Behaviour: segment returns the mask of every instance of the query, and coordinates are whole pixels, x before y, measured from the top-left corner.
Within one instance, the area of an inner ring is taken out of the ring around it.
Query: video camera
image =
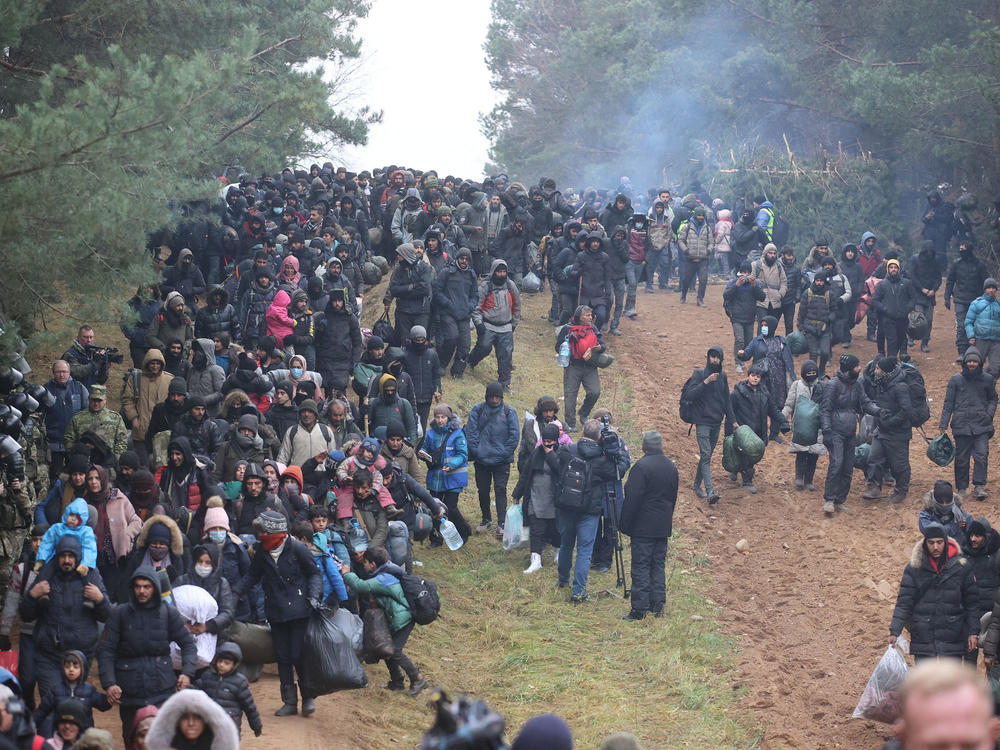
[[[605,455],[612,456],[616,456],[620,451],[620,439],[617,433],[610,426],[611,418],[608,414],[601,417],[601,433],[599,441],[600,446]]]
[[[434,725],[425,733],[420,746],[421,750],[504,750],[508,747],[504,739],[505,719],[501,715],[490,709],[484,701],[475,699],[470,696],[461,696],[452,702],[442,690],[436,689],[431,697],[431,704],[436,708],[436,717]]]
[[[117,347],[100,347],[93,344],[89,344],[84,346],[85,353],[92,359],[96,357],[103,357],[106,363],[122,364],[124,358]]]

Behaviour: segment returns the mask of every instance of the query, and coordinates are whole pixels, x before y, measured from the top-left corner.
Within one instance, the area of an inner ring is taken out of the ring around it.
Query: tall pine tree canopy
[[[365,0],[57,0],[29,3],[0,0],[5,25],[0,60],[0,249],[0,298],[5,313],[29,332],[36,314],[109,317],[108,289],[127,289],[152,273],[144,249],[148,232],[176,220],[180,201],[215,198],[221,166],[238,162],[255,174],[340,145],[364,143],[368,125],[379,116],[364,107],[352,107],[339,83],[361,49],[354,27],[371,5]],[[324,79],[322,64],[334,72],[332,83]]]
[[[728,0],[712,4],[681,0],[492,0],[493,20],[485,47],[494,85],[505,97],[483,120],[483,130],[493,142],[491,159],[514,178],[530,180],[544,174],[571,185],[613,186],[626,173],[639,188],[656,185],[667,175],[675,179],[704,178],[715,168],[745,170],[766,164],[793,171],[792,156],[819,170],[826,164],[823,154],[862,160],[873,188],[884,189],[886,172],[906,203],[922,187],[944,181],[966,186],[991,200],[1000,174],[1000,5],[994,0],[971,0],[960,5],[939,0],[823,0]],[[736,182],[761,182],[748,173]]]

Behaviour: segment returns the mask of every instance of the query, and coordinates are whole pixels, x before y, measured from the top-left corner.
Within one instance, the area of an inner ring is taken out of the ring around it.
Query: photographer
[[[69,365],[72,378],[80,382],[87,388],[95,384],[104,384],[108,381],[109,354],[116,354],[118,350],[110,350],[106,348],[99,348],[94,345],[95,337],[94,329],[88,325],[84,325],[79,328],[77,337],[62,357]]]
[[[624,494],[621,482],[631,465],[631,457],[624,440],[612,427],[612,414],[607,408],[599,408],[594,411],[594,418],[601,423],[601,437],[599,443],[606,457],[613,458],[617,466],[618,481],[609,482],[605,488],[605,501],[602,513],[601,522],[595,542],[591,566],[601,573],[608,571],[612,567],[617,540],[618,523],[624,498]],[[607,501],[610,491],[614,492],[617,504],[615,508],[610,508]]]

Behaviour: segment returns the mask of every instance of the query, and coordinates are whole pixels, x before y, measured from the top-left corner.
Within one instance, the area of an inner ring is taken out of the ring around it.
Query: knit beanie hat
[[[453,414],[453,411],[449,405],[445,403],[441,403],[434,406],[433,414],[435,417],[441,414],[446,416],[450,419]]]
[[[168,385],[168,395],[187,395],[187,386],[185,381],[181,378],[173,378]]]
[[[546,423],[540,430],[542,441],[556,441],[559,439],[560,433],[559,427],[553,423]]]
[[[860,364],[860,360],[856,355],[850,354],[843,354],[840,359],[840,371],[848,373]]]
[[[934,485],[933,492],[933,496],[935,501],[942,504],[946,503],[950,504],[952,502],[954,493],[952,484],[946,480],[937,480]]]
[[[66,471],[70,474],[77,473],[86,473],[90,464],[89,458],[85,455],[80,453],[71,453],[67,463]]]
[[[319,414],[318,409],[316,402],[312,399],[306,399],[302,401],[299,407],[299,412],[300,414],[305,411],[311,411],[318,417]]]
[[[662,436],[657,430],[650,430],[643,434],[642,443],[642,450],[645,452],[662,452]]]
[[[171,532],[164,522],[157,522],[151,525],[147,533],[147,543],[151,544],[156,541],[163,542],[169,545],[171,540]]]
[[[486,399],[493,397],[503,398],[503,386],[497,381],[493,381],[487,385],[485,395]]]
[[[287,380],[281,380],[275,387],[276,391],[281,391],[285,393],[291,401],[294,397],[294,385],[291,381]]]
[[[896,358],[887,356],[888,357],[883,357],[878,360],[877,365],[878,369],[885,373],[889,373],[897,366],[897,362]]]
[[[220,507],[209,507],[206,512],[203,523],[203,528],[207,530],[212,528],[221,527],[229,531],[230,529],[229,518],[224,508]]]
[[[282,514],[274,510],[268,509],[263,512],[254,519],[253,524],[254,528],[262,533],[269,534],[287,532],[288,527],[287,522],[287,518]]]
[[[401,421],[397,419],[392,419],[386,429],[386,437],[389,438],[397,437],[402,438],[406,436],[405,429]]]
[[[923,530],[923,535],[925,540],[940,538],[947,538],[947,533],[944,527],[940,523],[932,522],[927,524]]]
[[[139,462],[137,454],[133,451],[125,451],[119,458],[119,467],[125,467],[130,468],[135,472],[139,467]]]

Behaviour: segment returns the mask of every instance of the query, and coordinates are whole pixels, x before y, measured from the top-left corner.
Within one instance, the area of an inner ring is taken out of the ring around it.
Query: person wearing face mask
[[[949,266],[945,287],[944,300],[945,309],[951,309],[953,300],[956,323],[956,345],[958,352],[957,364],[962,364],[961,360],[969,344],[965,323],[969,306],[982,292],[985,281],[990,275],[984,263],[976,256],[974,244],[965,240],[959,244],[959,258]]]
[[[804,292],[800,301],[798,316],[798,327],[806,336],[810,356],[819,363],[819,371],[823,377],[826,373],[826,367],[831,355],[831,327],[836,315],[837,299],[828,287],[829,278],[825,271],[820,271],[815,276],[809,286]]]
[[[230,428],[230,432],[215,458],[215,470],[212,476],[214,482],[230,481],[234,475],[236,463],[242,460],[260,464],[266,458],[263,438],[259,435],[260,419],[254,414],[241,414],[235,428]]]
[[[789,424],[793,423],[795,411],[800,397],[821,403],[822,386],[818,386],[818,369],[816,361],[806,359],[800,371],[801,378],[795,381],[789,389],[782,412]],[[815,443],[808,445],[801,445],[791,440],[788,451],[795,454],[795,473],[794,486],[799,490],[806,489],[814,492],[813,480],[819,456],[828,453],[823,443],[822,431],[820,431]]]
[[[879,331],[885,335],[885,356],[905,358],[907,354],[907,339],[908,315],[913,310],[916,300],[913,286],[910,280],[902,276],[900,261],[893,259],[886,262],[886,280],[876,287],[872,300],[872,309],[877,315]]]
[[[824,445],[830,455],[824,490],[824,511],[828,514],[842,510],[850,491],[854,468],[854,452],[858,420],[864,414],[876,415],[879,411],[877,405],[868,397],[860,380],[861,367],[859,359],[852,354],[842,354],[837,374],[824,385],[820,405],[820,424]]]
[[[416,416],[411,402],[398,394],[398,388],[397,379],[392,375],[387,373],[380,376],[377,381],[378,396],[369,399],[368,410],[368,434],[373,435],[376,428],[383,426],[387,427],[394,420],[400,421],[405,427],[407,438],[415,445],[417,440],[416,429]]]
[[[414,400],[413,405],[422,430],[426,430],[428,425],[428,416],[433,402],[440,402],[442,396],[441,375],[442,366],[437,352],[430,347],[426,330],[421,326],[414,326],[410,330],[402,363],[405,372],[409,375],[412,385]]]
[[[923,498],[923,506],[918,517],[918,526],[921,532],[930,524],[935,523],[940,525],[945,529],[949,536],[966,549],[969,542],[967,532],[969,525],[974,521],[973,516],[962,508],[962,500],[954,491],[952,484],[945,480],[937,480],[934,484],[932,489],[926,492]]]
[[[193,568],[176,579],[173,586],[193,585],[203,589],[209,593],[218,605],[218,615],[202,623],[193,623],[187,627],[193,635],[200,635],[206,632],[215,635],[225,634],[229,626],[234,620],[236,602],[221,564],[221,553],[220,548],[214,541],[198,542],[192,551]]]
[[[176,522],[167,516],[155,514],[146,519],[135,541],[135,546],[125,562],[121,585],[119,589],[117,601],[126,603],[129,599],[131,580],[138,569],[145,566],[158,575],[160,580],[165,576],[171,584],[191,567],[190,543],[180,530]]]
[[[692,489],[699,498],[708,500],[709,505],[715,505],[721,497],[713,488],[711,473],[711,458],[718,441],[722,422],[725,418],[734,428],[738,427],[733,411],[727,376],[723,369],[724,352],[721,346],[713,345],[707,351],[705,368],[696,368],[683,387],[681,395],[681,407],[690,411],[682,415],[686,421],[695,426],[698,446],[700,456]],[[700,486],[704,481],[704,490]]]
[[[752,264],[752,276],[758,283],[765,293],[765,299],[757,302],[757,320],[761,321],[767,316],[779,317],[781,313],[782,301],[788,287],[785,266],[778,262],[778,254],[777,247],[772,243],[768,243],[765,247],[761,258]]]
[[[744,349],[737,352],[737,357],[743,361],[751,360],[761,371],[763,384],[767,392],[769,409],[773,413],[780,411],[785,402],[788,390],[788,384],[794,375],[794,360],[785,338],[776,334],[777,318],[769,315],[761,321],[760,333],[751,340]],[[772,419],[770,427],[769,439],[779,443],[785,442],[779,433],[780,424]]]
[[[976,346],[969,346],[963,358],[962,372],[952,375],[949,380],[939,425],[940,434],[944,434],[950,425],[955,441],[955,461],[954,465],[955,485],[961,497],[965,498],[969,485],[970,457],[973,462],[972,484],[975,500],[983,501],[987,496],[986,485],[989,453],[989,443],[994,433],[993,421],[998,402],[995,379],[982,368],[983,359]]]
[[[911,470],[909,460],[909,447],[912,434],[912,425],[919,424],[903,368],[894,357],[882,357],[876,361],[872,376],[872,394],[878,407],[868,468],[866,489],[862,496],[865,500],[877,500],[881,498],[881,488],[888,469],[896,480],[895,489],[888,502],[901,503],[908,493]]]
[[[200,543],[212,542],[220,551],[214,566],[221,571],[221,576],[228,582],[240,581],[249,571],[250,562],[247,543],[230,531],[229,518],[224,508],[224,503],[222,497],[214,496],[207,501],[208,509],[204,520],[205,534]],[[251,612],[257,609],[256,595],[252,590],[250,596],[243,598],[234,598],[235,606],[234,617],[237,621],[246,622],[251,621]]]
[[[427,326],[429,318],[430,306],[433,288],[432,270],[429,264],[419,262],[413,243],[406,242],[397,247],[396,252],[399,260],[392,274],[383,300],[383,304],[387,312],[394,298],[396,302],[395,329],[396,340],[400,342],[404,341],[410,329],[415,325]]]

